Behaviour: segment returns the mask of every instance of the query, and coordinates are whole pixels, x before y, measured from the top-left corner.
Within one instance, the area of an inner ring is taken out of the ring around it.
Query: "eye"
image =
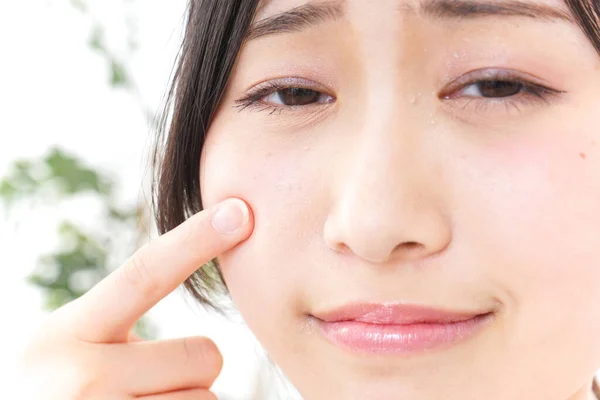
[[[534,106],[549,104],[553,97],[566,92],[551,88],[536,77],[519,71],[506,69],[489,68],[473,71],[460,77],[446,86],[439,95],[440,100],[449,100],[448,106],[460,106],[461,111],[472,111],[480,115],[492,116],[499,112],[498,116],[506,116],[506,112],[515,111],[519,113],[524,112],[528,106],[535,110]]]
[[[487,81],[482,81],[471,84],[462,90],[462,94],[473,97],[496,98],[501,98],[515,96],[522,92],[525,88],[524,84],[520,82],[496,80],[491,80]]]
[[[235,101],[238,107],[241,111],[247,108],[256,108],[261,111],[269,109],[273,111],[286,109],[295,110],[331,103],[335,101],[334,97],[325,93],[326,89],[323,86],[309,80],[298,78],[284,78],[278,80],[270,81],[260,84],[253,88],[242,98]]]
[[[264,97],[264,102],[283,106],[303,106],[320,102],[327,102],[327,96],[315,90],[304,88],[294,88],[286,88],[278,90]]]

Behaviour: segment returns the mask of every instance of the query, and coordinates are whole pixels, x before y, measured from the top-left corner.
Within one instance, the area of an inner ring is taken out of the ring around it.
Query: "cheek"
[[[543,381],[544,377],[563,376],[565,382],[580,382],[581,378],[597,368],[600,352],[597,342],[600,335],[600,149],[595,143],[600,143],[600,134],[589,128],[598,124],[579,121],[576,127],[540,127],[536,130],[511,132],[505,139],[491,141],[465,149],[464,153],[446,166],[452,188],[451,213],[454,222],[451,260],[461,260],[461,272],[484,278],[490,288],[489,295],[497,298],[503,305],[503,315],[490,337],[491,343],[482,354],[481,361],[491,376],[510,376],[516,387],[531,387],[530,375],[514,377],[514,371],[533,371]]]
[[[461,225],[456,230],[469,239],[457,246],[463,251],[472,253],[466,258],[485,262],[479,266],[501,291],[498,296],[507,303],[507,329],[511,343],[507,346],[542,354],[551,346],[557,358],[565,361],[565,365],[572,365],[575,357],[585,358],[588,365],[593,357],[590,351],[595,345],[600,332],[600,200],[600,154],[595,144],[599,135],[594,132],[584,133],[566,129],[562,131],[549,129],[538,135],[522,135],[525,139],[507,141],[508,145],[483,153],[481,158],[466,161],[469,171],[461,198],[463,215],[455,216]],[[535,357],[529,357],[529,361],[516,357],[515,362],[536,363]]]
[[[493,178],[481,181],[490,183],[487,191],[482,191],[482,199],[486,204],[487,219],[493,219],[488,228],[483,230],[491,241],[494,237],[498,247],[507,249],[503,259],[510,261],[506,265],[514,266],[519,269],[511,272],[520,275],[529,292],[546,287],[553,287],[554,298],[570,284],[591,285],[586,279],[594,275],[600,277],[600,245],[600,158],[589,140],[581,140],[577,136],[559,132],[548,132],[549,137],[558,138],[554,140],[523,142],[519,147],[500,150],[489,162],[494,163]],[[585,159],[580,156],[584,151],[586,155]]]
[[[324,202],[323,191],[316,190],[320,183],[315,166],[318,162],[304,145],[295,142],[293,146],[281,141],[270,142],[263,136],[261,140],[249,140],[253,133],[239,134],[241,127],[233,128],[229,125],[227,133],[217,128],[212,130],[203,153],[201,171],[201,186],[204,206],[211,205],[231,196],[239,197],[248,202],[254,214],[255,228],[250,238],[239,246],[219,256],[219,260],[224,278],[236,305],[249,327],[265,342],[270,342],[270,320],[276,316],[279,325],[293,324],[294,314],[289,311],[302,307],[295,302],[302,298],[301,283],[306,281],[308,272],[293,263],[300,260],[300,254],[306,257],[304,250],[308,242],[320,237],[318,223],[321,206]]]

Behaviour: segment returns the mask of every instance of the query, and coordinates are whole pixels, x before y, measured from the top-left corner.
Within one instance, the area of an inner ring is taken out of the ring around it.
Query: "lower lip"
[[[406,354],[420,352],[431,349],[450,346],[469,339],[478,331],[491,321],[493,314],[489,313],[476,316],[468,320],[446,323],[420,323],[401,325],[362,323],[355,321],[327,322],[316,319],[322,333],[328,341],[352,352],[384,354]]]

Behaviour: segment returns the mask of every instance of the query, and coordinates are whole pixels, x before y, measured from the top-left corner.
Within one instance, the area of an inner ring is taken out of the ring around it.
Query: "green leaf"
[[[8,200],[15,196],[17,192],[17,188],[8,180],[7,179],[3,179],[0,183],[0,197],[4,198]]]
[[[106,53],[106,47],[104,41],[104,32],[102,28],[96,25],[92,31],[91,36],[89,42],[88,42],[91,48],[98,51],[102,53]]]
[[[59,232],[60,240],[63,245],[69,244],[68,249],[40,257],[36,270],[27,278],[28,282],[37,286],[42,289],[46,307],[52,309],[63,305],[83,295],[91,286],[80,288],[81,282],[76,288],[71,278],[80,272],[90,273],[94,280],[85,284],[93,285],[109,274],[107,263],[107,250],[98,245],[96,240],[83,232],[76,226],[69,222],[65,222],[60,225]],[[45,273],[47,268],[52,268],[52,274]]]
[[[117,87],[124,87],[129,86],[130,82],[125,68],[122,63],[112,59],[111,64],[111,85]]]
[[[83,0],[71,0],[71,4],[77,9],[82,12],[87,12],[87,6]]]
[[[103,195],[110,195],[113,189],[113,185],[111,181],[97,172],[82,165],[81,161],[75,157],[67,154],[60,149],[54,148],[44,161],[50,169],[52,178],[60,180],[65,194],[74,194],[85,191],[91,190]]]
[[[136,323],[133,329],[135,333],[141,337],[146,340],[154,340],[157,336],[157,328],[146,318],[142,318]]]

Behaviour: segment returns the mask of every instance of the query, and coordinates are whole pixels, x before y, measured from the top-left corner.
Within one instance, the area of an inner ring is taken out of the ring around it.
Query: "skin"
[[[242,316],[272,358],[307,399],[483,399],[582,400],[592,399],[591,381],[600,364],[600,248],[597,241],[600,236],[600,58],[578,27],[566,22],[543,22],[515,16],[441,21],[403,11],[417,2],[405,0],[346,0],[344,18],[308,27],[300,32],[271,35],[246,43],[203,148],[200,173],[203,205],[210,206],[232,195],[245,199],[253,209],[256,226],[250,239],[219,257],[226,283]],[[450,348],[405,356],[359,356],[331,344],[320,335],[308,316],[329,308],[356,301],[414,303],[459,310],[494,310],[496,319],[470,340]],[[258,83],[282,77],[301,78],[312,82],[336,101],[293,108],[238,108],[235,102]],[[450,99],[439,98],[454,80],[478,70],[508,70],[560,92],[541,99],[522,93],[506,98],[486,99],[464,86]],[[307,0],[266,2],[256,19],[262,19],[303,4]],[[548,0],[542,2],[567,10],[561,2]]]
[[[126,262],[84,295],[53,312],[32,338],[6,382],[9,386],[7,393],[18,393],[20,399],[27,400],[134,399],[157,400],[216,400],[216,396],[208,390],[221,370],[223,360],[219,351],[210,339],[198,337],[148,342],[134,334],[131,330],[136,321],[161,299],[171,292],[200,266],[249,237],[253,228],[252,213],[241,199],[232,199],[204,210],[193,216],[179,226],[139,249]]]

